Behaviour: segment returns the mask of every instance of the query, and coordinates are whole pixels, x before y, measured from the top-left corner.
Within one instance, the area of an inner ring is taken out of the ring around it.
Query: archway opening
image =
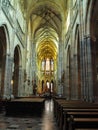
[[[98,1],[96,0],[92,2],[91,19],[90,17],[91,21],[90,19],[90,31],[92,40],[91,41],[91,45],[92,59],[92,64],[93,78],[93,95],[95,98],[96,100],[96,97],[98,101],[98,14],[97,16],[98,8]]]
[[[14,67],[13,78],[12,76],[13,80],[13,85],[12,88],[13,86],[12,90],[13,88],[13,93],[14,97],[18,96],[18,92],[19,78],[19,48],[17,46],[14,51]]]
[[[4,27],[2,27],[4,26],[0,27],[0,96],[2,97],[4,94],[4,89],[5,75],[5,69],[6,55],[6,36]]]

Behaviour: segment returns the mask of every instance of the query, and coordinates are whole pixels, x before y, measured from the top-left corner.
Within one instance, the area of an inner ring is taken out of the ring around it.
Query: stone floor
[[[5,112],[0,113],[0,130],[58,130],[58,129],[53,113],[53,102],[52,100],[49,100],[45,101],[45,110],[42,116],[42,117],[18,117],[20,116],[16,117],[9,117],[5,116]]]

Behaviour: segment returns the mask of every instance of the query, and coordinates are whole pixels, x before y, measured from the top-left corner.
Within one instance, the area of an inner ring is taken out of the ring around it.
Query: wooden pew
[[[89,105],[88,104],[84,106],[81,106],[84,104],[79,105],[81,104],[76,105],[78,104],[73,104],[75,105],[71,104],[74,106],[65,107],[64,105],[63,107],[59,113],[59,118],[58,116],[59,120],[59,126],[61,130],[63,126],[63,124],[66,124],[66,121],[65,121],[67,117],[66,114],[67,116],[68,112],[75,112],[73,111],[78,112],[95,112],[93,111],[98,112],[98,104],[97,106]],[[98,118],[98,115],[97,116]]]
[[[59,101],[62,102],[60,101],[65,102],[66,100],[66,98],[56,97],[53,98],[54,104],[54,114],[55,118],[57,115],[58,103]]]
[[[66,129],[66,120],[64,119],[68,119],[63,116],[67,115],[62,112],[66,110],[66,112],[68,112],[70,108],[70,111],[73,111],[73,109],[76,111],[85,111],[83,112],[88,111],[89,108],[91,110],[89,111],[94,111],[98,112],[98,104],[86,103],[88,102],[80,101],[67,101],[61,100],[57,101],[56,99],[55,103],[56,101],[56,110],[57,108],[56,112],[56,116],[57,120],[60,130],[62,130],[63,129],[63,125],[64,123],[64,130]]]
[[[58,115],[61,108],[61,107],[65,105],[66,107],[68,103],[68,105],[69,105],[73,103],[82,103],[82,101],[78,100],[70,100],[60,99],[58,100],[54,100],[54,112],[56,119],[57,119],[59,115]]]
[[[64,126],[64,130],[75,130],[77,128],[96,128],[97,127],[98,129],[98,109],[95,113],[94,109],[89,110],[88,108],[88,110],[86,109],[81,110],[83,109],[80,110],[80,109],[76,111],[70,111],[69,113],[69,110],[66,114],[66,117],[63,118],[65,119]],[[90,121],[91,123],[89,126]]]
[[[64,123],[64,126],[68,126],[66,125],[67,123],[66,124],[67,120],[66,122],[68,116],[68,114],[69,116],[71,112],[76,112],[78,117],[79,115],[81,118],[82,114],[81,117],[78,112],[82,112],[83,115],[83,111],[85,113],[85,112],[89,112],[90,115],[90,111],[92,113],[92,112],[96,112],[97,115],[96,116],[98,119],[98,106],[95,107],[91,106],[83,106],[79,107],[77,106],[73,108],[69,107],[71,108],[64,108],[63,111],[62,118],[61,116],[59,123],[60,121],[60,127],[62,130],[63,126]],[[92,114],[90,116],[93,117],[96,115]],[[85,115],[86,115],[87,114],[85,114]],[[65,130],[65,129],[64,128],[64,130]]]
[[[98,130],[98,128],[77,128],[74,130]]]
[[[97,128],[98,130],[98,117],[96,118],[91,117],[87,118],[87,117],[82,118],[80,117],[76,117],[76,118],[71,116],[69,119],[69,121],[68,126],[66,130],[75,130],[76,128],[80,129],[78,128],[86,129],[84,128],[88,129],[92,128],[93,129]]]
[[[83,105],[84,104],[85,105],[87,103],[80,101],[76,100],[78,101],[74,100],[76,101],[71,100],[73,101],[69,100],[71,101],[65,101],[59,100],[58,102],[57,100],[56,111],[55,109],[56,113],[56,117],[55,115],[58,125],[59,126],[60,126],[62,121],[60,120],[62,120],[63,112],[63,108],[71,108],[69,107],[73,108],[76,108],[81,106],[81,103]]]
[[[69,119],[68,118],[72,116],[77,117],[82,117],[83,119],[84,115],[86,117],[94,117],[98,118],[98,109],[93,109],[85,108],[87,109],[81,108],[83,109],[79,108],[80,109],[76,108],[78,109],[64,109],[63,120],[61,129],[62,129],[66,130],[68,126],[68,121]]]
[[[23,115],[23,116],[28,115],[31,116],[29,115],[33,116],[31,115],[35,116],[36,115],[41,116],[43,112],[44,108],[44,103],[45,99],[43,98],[19,98],[21,99],[16,99],[9,101],[6,102],[6,115],[8,116],[12,115],[17,116]]]

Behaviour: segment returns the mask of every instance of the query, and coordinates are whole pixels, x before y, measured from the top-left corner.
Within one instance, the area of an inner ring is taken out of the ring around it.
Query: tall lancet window
[[[46,60],[46,71],[49,71],[50,69],[50,59],[48,57]]]
[[[51,60],[51,69],[53,72],[54,68],[54,62],[52,58]]]
[[[43,72],[45,69],[45,59],[43,59],[42,61],[42,65],[41,68]]]

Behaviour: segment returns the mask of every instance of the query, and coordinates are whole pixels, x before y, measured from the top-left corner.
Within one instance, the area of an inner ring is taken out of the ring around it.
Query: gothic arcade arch
[[[3,26],[1,26],[0,29],[0,90],[1,96],[3,96],[4,90],[4,83],[5,73],[5,69],[6,55],[6,50],[7,46],[6,43],[7,45],[6,40],[6,36],[5,31]]]
[[[84,19],[85,21],[84,20],[85,26],[85,34],[90,34],[90,24],[91,20],[90,22],[91,15],[91,12],[92,8],[91,10],[92,1],[93,0],[89,1],[91,0],[88,0],[86,9],[86,13],[84,14],[86,14]]]
[[[76,87],[78,88],[74,88],[78,90],[76,91],[77,93],[76,94],[78,99],[81,99],[81,77],[80,64],[80,43],[79,30],[79,25],[76,26],[76,30],[75,35],[76,33],[75,38],[75,45],[74,46],[75,50],[74,54],[75,52],[74,57],[76,57],[74,63],[75,61],[76,67],[76,74],[77,72],[76,79]],[[78,79],[78,80],[77,81],[77,79]]]
[[[98,8],[98,1],[96,0],[92,2],[91,9],[89,13],[90,17],[91,20],[89,25],[90,27],[91,41],[91,48],[92,60],[92,64],[93,78],[93,96],[96,97],[94,98],[98,100],[98,14],[97,16]]]
[[[0,24],[0,95],[2,98],[4,94],[4,90],[6,86],[5,85],[5,71],[7,71],[6,68],[6,62],[7,56],[9,53],[9,42],[8,35],[9,37],[6,25],[2,24],[1,26]]]
[[[19,70],[21,66],[21,51],[19,45],[17,45],[14,50],[14,58],[13,71],[12,82],[13,80],[12,87],[12,93],[15,97],[18,96],[18,92],[19,82]]]

